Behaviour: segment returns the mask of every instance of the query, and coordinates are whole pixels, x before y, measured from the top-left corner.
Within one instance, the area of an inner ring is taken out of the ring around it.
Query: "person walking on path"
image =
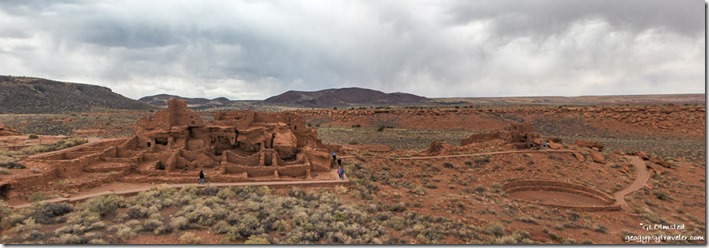
[[[203,170],[201,170],[199,174],[200,181],[199,179],[199,184],[204,184],[205,174],[204,175]]]
[[[340,179],[343,180],[344,180],[344,174],[345,172],[343,168],[341,167],[343,166],[340,166],[337,171],[337,173]]]
[[[332,160],[333,158],[332,162],[333,166],[336,165],[337,159],[337,157],[334,151],[332,151],[331,154]]]

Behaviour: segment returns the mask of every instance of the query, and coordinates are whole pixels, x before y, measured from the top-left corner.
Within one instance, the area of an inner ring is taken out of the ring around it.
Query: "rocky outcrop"
[[[452,146],[448,144],[441,140],[436,140],[432,142],[431,142],[427,151],[428,156],[429,155],[437,155],[446,153],[451,150]]]
[[[574,143],[576,146],[589,148],[594,149],[594,148],[598,150],[599,151],[603,151],[604,147],[605,146],[597,142],[594,142],[582,140],[578,140]]]
[[[605,164],[607,163],[604,155],[599,152],[598,152],[594,150],[590,150],[590,155],[593,161],[597,163]]]
[[[0,136],[8,136],[23,135],[18,131],[17,131],[10,127],[6,126],[2,123],[0,123]]]

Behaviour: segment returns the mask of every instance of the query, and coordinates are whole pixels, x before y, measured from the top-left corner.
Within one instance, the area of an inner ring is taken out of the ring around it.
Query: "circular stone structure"
[[[613,197],[605,193],[584,186],[566,182],[543,180],[518,180],[505,184],[503,187],[504,191],[511,197],[517,200],[541,205],[572,209],[587,211],[605,211],[620,210],[621,206],[617,203]]]

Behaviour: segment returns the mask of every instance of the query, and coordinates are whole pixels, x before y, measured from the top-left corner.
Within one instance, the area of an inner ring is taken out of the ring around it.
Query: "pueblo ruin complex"
[[[69,149],[28,158],[23,162],[43,169],[42,173],[16,179],[3,185],[3,189],[18,192],[30,191],[49,186],[42,183],[58,178],[70,178],[83,182],[80,188],[97,186],[114,181],[137,183],[196,183],[197,173],[203,169],[208,176],[208,182],[225,182],[315,179],[329,177],[332,167],[329,150],[337,148],[324,146],[317,136],[316,130],[307,127],[303,118],[291,113],[261,113],[248,110],[221,112],[216,113],[212,121],[204,121],[197,112],[187,108],[186,101],[170,98],[167,109],[136,121],[134,137],[96,142]]]

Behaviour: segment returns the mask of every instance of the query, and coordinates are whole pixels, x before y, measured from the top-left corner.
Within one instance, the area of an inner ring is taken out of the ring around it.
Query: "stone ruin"
[[[150,164],[146,169],[154,168],[158,170],[176,171],[183,170],[193,170],[219,167],[226,173],[246,173],[250,176],[278,175],[280,174],[294,176],[309,175],[310,171],[329,171],[330,165],[328,151],[317,137],[315,130],[307,127],[303,118],[291,113],[258,113],[251,110],[223,112],[216,113],[213,121],[204,122],[196,112],[189,109],[183,100],[170,99],[167,110],[159,112],[152,116],[138,120],[136,126],[136,135],[127,142],[124,149],[131,150],[144,150],[144,160]],[[296,166],[301,170],[293,170]]]
[[[329,154],[330,147],[325,146],[317,137],[316,130],[308,128],[303,118],[293,113],[263,113],[246,110],[219,112],[215,114],[213,120],[204,121],[197,112],[187,108],[186,102],[178,99],[169,99],[168,108],[136,121],[134,137],[90,143],[61,151],[33,157],[22,162],[46,169],[42,172],[22,178],[14,178],[13,189],[28,190],[50,187],[41,183],[60,178],[80,178],[84,180],[77,187],[93,187],[112,182],[152,183],[194,183],[199,171],[204,170],[210,182],[227,182],[313,179],[318,173],[328,176],[333,168]]]
[[[23,135],[18,131],[13,129],[13,128],[6,126],[2,123],[0,123],[0,136],[12,136]]]
[[[516,149],[525,149],[538,148],[542,143],[539,133],[535,131],[532,125],[528,123],[522,123],[520,124],[515,124],[505,127],[503,131],[490,132],[471,135],[467,138],[461,140],[461,146],[465,146],[471,144],[485,142],[495,139],[502,139],[512,144]]]

